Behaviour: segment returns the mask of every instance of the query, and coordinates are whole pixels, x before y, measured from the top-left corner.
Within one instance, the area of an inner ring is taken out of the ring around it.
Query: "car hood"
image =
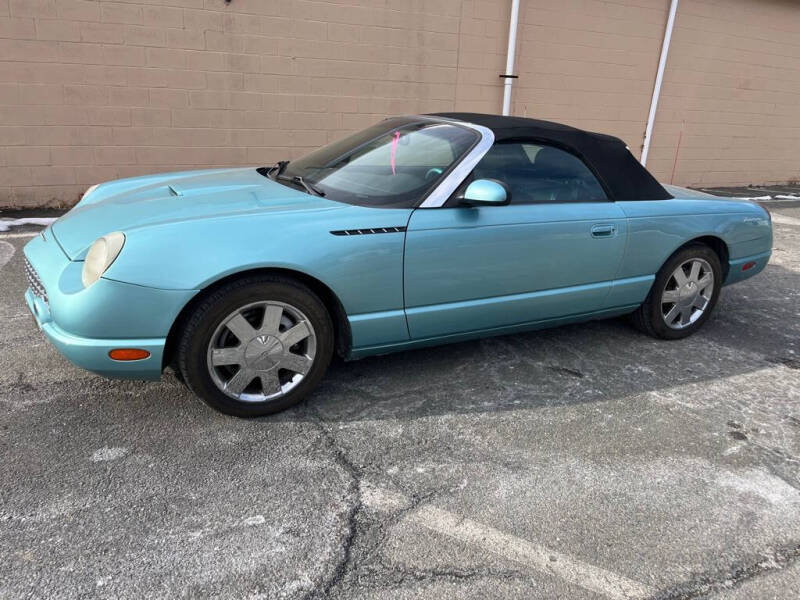
[[[120,180],[102,184],[83,199],[78,205],[55,222],[52,227],[53,234],[71,260],[81,259],[92,243],[101,236],[114,231],[128,232],[134,229],[187,220],[218,218],[235,215],[330,210],[346,206],[277,183],[263,176],[254,168],[245,168],[172,173]]]

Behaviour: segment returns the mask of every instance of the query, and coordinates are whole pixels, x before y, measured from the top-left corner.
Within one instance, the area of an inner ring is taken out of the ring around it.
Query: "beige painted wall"
[[[221,0],[0,0],[0,206],[70,205],[88,185],[106,180],[162,170],[270,163],[299,153],[391,114],[454,110],[500,112],[510,0],[235,0],[228,6]],[[787,0],[681,0],[660,110],[654,134],[650,165],[657,177],[670,179],[680,128],[684,126],[675,180],[685,184],[728,184],[800,179],[800,109],[800,4]],[[639,154],[669,0],[522,0],[513,113],[562,121],[620,136]]]
[[[633,0],[613,2],[598,0],[560,0],[556,2],[544,0],[525,0],[521,21],[520,58],[517,69],[520,75],[514,106],[516,114],[563,122],[590,130],[613,134],[625,140],[636,155],[640,154],[669,7],[669,0]]]
[[[654,173],[668,179],[675,165],[675,181],[702,185],[800,181],[800,2],[793,0],[681,0],[648,165]],[[677,148],[681,126],[683,133],[679,152]]]

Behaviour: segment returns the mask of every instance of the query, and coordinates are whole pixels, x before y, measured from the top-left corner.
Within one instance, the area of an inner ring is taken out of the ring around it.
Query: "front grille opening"
[[[25,256],[24,262],[24,266],[30,289],[32,290],[33,294],[41,298],[45,303],[49,304],[47,294],[45,289],[38,274]]]

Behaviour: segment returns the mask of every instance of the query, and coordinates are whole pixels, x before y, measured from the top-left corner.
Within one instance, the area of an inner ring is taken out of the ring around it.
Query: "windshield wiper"
[[[324,197],[325,193],[317,188],[311,183],[306,181],[302,176],[289,176],[277,174],[276,179],[288,181],[301,185],[309,194]]]
[[[279,161],[267,170],[266,174],[268,177],[272,177],[273,172],[276,172],[276,178],[281,174],[290,161],[286,160],[282,160],[284,161]]]
[[[308,194],[324,197],[325,193],[317,188],[311,183],[306,181],[302,176],[294,176],[282,175],[282,173],[290,161],[284,160],[276,163],[266,171],[266,176],[275,180],[288,181],[302,186]]]

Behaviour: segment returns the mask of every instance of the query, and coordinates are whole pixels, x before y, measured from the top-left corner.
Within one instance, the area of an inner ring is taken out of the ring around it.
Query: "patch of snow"
[[[26,225],[34,225],[47,226],[53,223],[57,218],[21,218],[19,219],[0,219],[0,232],[9,231],[12,227]]]
[[[92,462],[100,462],[116,460],[128,453],[128,449],[121,447],[105,447],[99,449],[94,452],[91,458]]]
[[[742,197],[732,196],[732,198],[739,200],[760,201],[781,200],[796,201],[800,201],[800,196],[794,195],[789,195],[783,194],[774,196],[768,195],[752,197]]]

